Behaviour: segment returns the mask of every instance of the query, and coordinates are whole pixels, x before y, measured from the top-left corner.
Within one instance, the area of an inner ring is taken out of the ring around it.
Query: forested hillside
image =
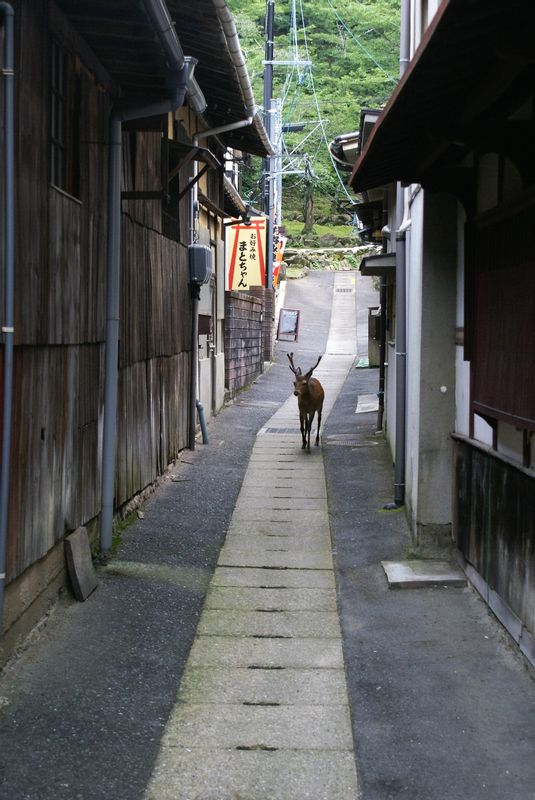
[[[332,199],[347,199],[344,182],[333,169],[327,145],[336,135],[358,130],[360,109],[366,107],[378,108],[385,103],[395,86],[399,69],[399,0],[276,0],[274,60],[295,62],[291,65],[274,66],[274,97],[282,101],[282,120],[284,125],[305,123],[301,132],[284,134],[285,157],[283,167],[288,173],[283,182],[283,216],[290,219],[300,216],[303,195],[307,191],[313,190],[317,222],[327,223],[336,206]],[[263,84],[264,35],[266,0],[229,0],[229,6],[235,17],[257,102],[263,104]],[[258,198],[258,168],[246,177],[245,191],[253,202]],[[311,61],[311,66],[294,64],[298,61]]]

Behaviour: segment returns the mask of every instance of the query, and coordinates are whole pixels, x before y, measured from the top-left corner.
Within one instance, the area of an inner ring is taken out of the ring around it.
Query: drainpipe
[[[4,82],[4,125],[5,129],[4,180],[4,211],[5,217],[4,266],[5,274],[4,323],[1,330],[4,335],[4,377],[2,439],[2,459],[0,481],[0,625],[2,624],[6,563],[7,530],[9,498],[10,457],[13,379],[14,302],[14,237],[15,231],[14,208],[14,9],[8,2],[0,2],[0,12],[3,16],[4,34],[4,60],[2,71]]]
[[[117,102],[111,114],[109,136],[108,219],[106,328],[104,406],[102,461],[100,544],[102,555],[108,555],[111,549],[114,501],[117,411],[119,332],[119,291],[121,244],[121,184],[122,162],[122,122],[129,120],[159,115],[174,111],[183,104],[196,60],[185,58],[164,3],[160,0],[144,0],[144,5],[166,56],[169,69],[167,78],[171,96],[161,101],[135,105]]]
[[[198,322],[200,293],[200,286],[191,284],[192,298],[192,321],[190,403],[190,417],[189,446],[191,450],[195,450],[196,418],[198,413],[204,445],[208,443],[208,437],[203,405],[199,401],[198,378],[199,363],[198,356]],[[193,163],[193,176],[194,182],[190,190],[189,203],[189,245],[196,244],[198,240],[198,216],[199,212],[198,195],[198,182],[195,180],[198,172],[198,163],[196,159]],[[222,133],[249,126],[254,119],[250,116],[245,119],[232,123],[201,131],[193,136],[193,145],[197,148],[200,138],[204,139]]]
[[[405,197],[405,190],[399,182],[396,186],[396,352],[396,420],[394,486],[394,507],[401,507],[405,501],[406,420],[406,343],[407,339],[406,322],[406,232],[408,225],[404,225]],[[400,79],[405,72],[409,61],[410,49],[410,0],[402,0],[401,6],[400,35]]]

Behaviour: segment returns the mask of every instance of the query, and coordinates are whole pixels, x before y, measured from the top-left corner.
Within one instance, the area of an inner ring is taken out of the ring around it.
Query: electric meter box
[[[210,247],[198,244],[193,244],[188,247],[189,270],[191,283],[202,284],[208,283],[212,274],[212,252]]]

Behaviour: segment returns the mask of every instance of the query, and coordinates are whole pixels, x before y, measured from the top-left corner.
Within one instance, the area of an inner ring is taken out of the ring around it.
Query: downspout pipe
[[[121,186],[122,164],[122,122],[169,113],[183,105],[196,60],[184,57],[164,4],[158,0],[144,0],[145,7],[163,47],[170,69],[168,79],[173,88],[169,97],[161,101],[134,104],[118,101],[112,111],[109,126],[108,220],[107,257],[107,280],[103,433],[100,538],[101,553],[105,557],[110,553],[112,546],[116,450],[118,390],[119,323],[120,298],[119,293],[121,249]]]
[[[2,70],[4,81],[4,210],[5,217],[4,246],[5,293],[4,302],[4,322],[2,329],[4,340],[4,376],[2,438],[2,459],[0,479],[0,626],[2,626],[6,565],[7,530],[8,518],[12,408],[13,386],[14,309],[14,241],[15,235],[14,198],[14,9],[8,2],[0,2],[0,13],[3,19],[4,33],[4,56]]]
[[[203,444],[208,444],[208,436],[203,406],[198,397],[199,392],[198,383],[199,358],[198,337],[198,324],[200,289],[199,285],[191,285],[192,305],[192,331],[191,348],[190,413],[189,446],[191,450],[195,450],[196,440],[196,421],[198,412]],[[195,244],[198,240],[198,217],[199,213],[198,200],[198,184],[196,180],[191,187],[189,199],[189,245]],[[248,126],[252,123],[252,117],[250,116],[242,120],[197,132],[193,137],[193,145],[197,147],[201,138],[205,139],[222,133]],[[195,180],[198,170],[198,160],[193,161],[193,177]]]
[[[394,507],[399,507],[405,504],[406,418],[406,383],[407,355],[406,351],[407,339],[406,294],[406,230],[408,226],[404,224],[405,202],[405,190],[399,182],[396,186],[396,340],[396,420],[395,443],[394,494]],[[409,63],[410,47],[410,0],[402,0],[401,5],[400,34],[400,79],[404,74]]]

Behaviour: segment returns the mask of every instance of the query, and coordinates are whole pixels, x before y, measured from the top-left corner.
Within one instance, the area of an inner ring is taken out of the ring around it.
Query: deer
[[[316,411],[318,415],[317,432],[315,446],[319,446],[319,438],[324,396],[324,390],[319,380],[311,376],[323,357],[320,355],[315,365],[304,374],[300,367],[295,367],[292,353],[287,354],[290,364],[290,370],[295,374],[294,387],[294,394],[298,399],[298,403],[302,441],[302,449],[306,449],[310,454],[310,440],[312,425]]]

